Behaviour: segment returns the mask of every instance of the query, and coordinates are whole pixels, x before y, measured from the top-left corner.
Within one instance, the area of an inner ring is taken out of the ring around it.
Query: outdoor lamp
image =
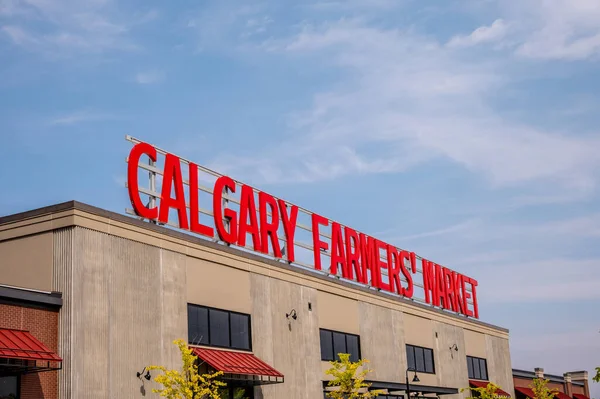
[[[288,318],[289,320],[290,315],[295,321],[297,318],[297,314],[295,309],[292,309],[290,313],[286,313],[286,318]]]
[[[413,377],[412,382],[420,382],[416,372],[416,369],[410,367],[406,369],[406,374],[405,372],[406,378],[406,387],[407,399],[410,399],[410,385],[408,377],[408,373],[409,371],[413,371],[414,372],[414,376]]]
[[[145,366],[143,370],[141,371],[143,372],[137,372],[136,374],[138,378],[140,378],[146,369],[146,373],[147,374],[143,375],[145,379],[149,381],[151,379],[151,375],[149,370],[148,369],[147,371]]]

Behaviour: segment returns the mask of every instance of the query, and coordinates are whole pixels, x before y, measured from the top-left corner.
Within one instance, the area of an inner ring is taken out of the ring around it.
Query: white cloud
[[[55,117],[49,121],[49,125],[53,125],[55,126],[59,125],[66,126],[73,125],[86,122],[98,121],[110,119],[114,119],[114,116],[106,113],[96,112],[88,110],[82,110]]]
[[[521,41],[516,50],[517,54],[524,57],[545,60],[549,59],[580,60],[596,57],[600,54],[600,9],[596,0],[537,0],[526,2],[512,2],[500,3],[514,19],[521,33]]]
[[[599,136],[578,136],[558,131],[548,131],[510,119],[497,113],[492,104],[492,97],[514,78],[508,71],[505,59],[478,60],[446,47],[432,39],[395,29],[379,29],[353,20],[340,20],[318,26],[305,26],[299,34],[286,42],[270,42],[270,51],[310,62],[316,59],[337,70],[340,79],[333,89],[315,94],[312,108],[294,114],[291,129],[300,136],[267,151],[269,156],[260,154],[237,160],[230,156],[229,168],[244,176],[261,173],[273,181],[284,175],[287,181],[311,181],[333,178],[353,173],[398,172],[434,158],[446,159],[487,178],[494,187],[552,187],[574,197],[595,192],[599,177],[595,172],[600,166],[600,160],[595,150],[600,144]],[[376,151],[365,151],[367,147],[380,149]],[[538,193],[523,191],[522,195]]]
[[[501,19],[497,19],[489,26],[482,26],[476,29],[470,34],[466,36],[462,35],[455,35],[448,43],[448,47],[468,47],[484,43],[496,42],[504,38],[508,30],[507,24]]]
[[[36,46],[40,44],[39,40],[18,26],[6,25],[1,28],[1,31],[5,33],[15,44],[23,46]]]
[[[600,257],[584,257],[578,249],[582,239],[597,239],[600,235],[600,214],[594,213],[584,216],[536,222],[532,221],[507,222],[490,219],[471,219],[449,226],[443,226],[429,232],[414,235],[410,246],[429,254],[428,259],[440,258],[444,264],[473,276],[479,281],[481,299],[489,303],[558,302],[600,299]],[[393,238],[389,231],[383,238],[390,243],[406,247],[404,240],[411,237]]]
[[[485,300],[500,303],[546,302],[564,302],[584,300],[600,300],[600,292],[597,288],[600,284],[600,259],[584,259],[559,258],[530,262],[522,262],[516,259],[511,263],[505,263],[500,267],[487,264],[477,275]]]
[[[161,82],[164,78],[164,74],[162,71],[152,70],[150,71],[140,72],[135,75],[135,81],[139,84],[143,85],[147,85]]]
[[[139,46],[132,41],[130,35],[132,28],[138,25],[150,22],[156,18],[158,14],[155,10],[130,15],[122,10],[112,0],[11,0],[4,2],[0,8],[0,13],[12,17],[10,25],[3,28],[3,32],[13,43],[30,51],[41,53],[49,57],[71,56],[82,53],[97,54],[112,50],[129,51],[136,50]]]
[[[449,226],[440,228],[433,230],[420,233],[403,236],[395,236],[391,235],[389,231],[384,233],[380,238],[384,238],[384,235],[386,241],[400,242],[431,237],[436,237],[459,233],[459,232],[468,230],[477,225],[480,224],[480,220],[474,218]],[[395,233],[398,234],[397,230]],[[379,237],[377,234],[374,235]]]

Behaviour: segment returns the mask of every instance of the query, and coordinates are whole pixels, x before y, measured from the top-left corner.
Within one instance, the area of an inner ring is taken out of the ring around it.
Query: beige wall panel
[[[404,321],[405,339],[407,344],[415,345],[429,348],[433,348],[434,343],[433,322],[432,320],[405,313],[404,314]]]
[[[470,330],[465,329],[464,332],[466,355],[471,356],[487,359],[486,335],[481,333]]]
[[[163,344],[162,354],[164,363],[173,366],[177,365],[181,363],[181,357],[178,350],[174,350],[174,346],[172,342],[176,339],[182,339],[187,342],[188,338],[187,313],[186,284],[186,265],[188,258],[182,254],[164,250],[161,250],[161,268],[162,320],[162,334],[161,341]]]
[[[0,242],[0,284],[45,291],[52,291],[53,246],[53,232],[48,232]]]
[[[434,322],[432,327],[435,342],[434,351],[434,357],[436,365],[436,373],[439,386],[456,388],[459,389],[468,387],[468,373],[466,360],[464,330],[460,328],[450,325],[444,323]],[[456,395],[448,395],[448,399],[467,397],[468,393],[460,393]],[[454,344],[458,348],[458,352],[454,348]],[[434,336],[437,332],[437,337]]]
[[[400,312],[363,302],[359,302],[359,308],[361,352],[362,357],[369,360],[369,367],[374,371],[368,375],[368,379],[383,381],[403,381],[406,362],[403,316]]]
[[[508,339],[499,338],[486,335],[486,339],[488,371],[489,380],[500,386],[505,391],[514,397],[514,383],[512,373],[512,367]]]
[[[251,313],[250,277],[250,273],[220,264],[210,262],[195,258],[187,257],[187,301],[191,303],[245,313]]]
[[[70,261],[65,254],[69,244],[61,232],[54,241],[59,254],[54,257],[58,267],[55,279],[56,286],[62,288],[65,301],[59,323],[64,329],[66,318],[71,317],[71,344],[78,350],[66,354],[69,361],[59,384],[63,388],[66,380],[71,379],[71,392],[61,391],[61,399],[80,398],[141,397],[144,389],[146,398],[157,398],[150,390],[157,385],[153,382],[139,381],[134,374],[150,364],[158,364],[175,368],[179,363],[178,350],[171,342],[177,338],[187,339],[187,321],[185,283],[185,256],[87,229],[76,228],[74,232],[73,258],[71,264],[72,281],[65,283]],[[61,331],[61,341],[66,341],[65,334]],[[64,311],[70,303],[71,313]]]
[[[317,311],[319,319],[319,327],[349,333],[358,334],[360,333],[358,305],[358,301],[335,295],[321,291],[318,291],[318,309],[313,309]]]
[[[310,399],[322,397],[322,390],[318,325],[318,316],[315,308],[318,304],[317,292],[313,289],[292,284],[265,276],[251,274],[252,305],[252,322],[253,350],[255,354],[284,374],[286,383],[260,387],[255,389],[256,399]],[[297,320],[287,320],[285,316],[292,309],[296,309],[298,316]],[[308,311],[308,302],[313,303],[313,311]]]
[[[411,391],[415,392],[417,390],[414,386],[422,385],[429,386],[439,386],[439,379],[437,374],[417,373],[420,382],[416,383],[412,382],[413,374],[415,373],[409,372],[409,378],[411,386]],[[402,380],[402,382],[405,382],[405,375]]]
[[[73,252],[74,228],[55,230],[53,233],[53,244],[54,248],[53,255],[53,290],[62,293],[63,305],[59,313],[58,328],[58,352],[63,359],[61,372],[58,373],[58,394],[60,399],[71,399],[72,367],[72,353],[71,331],[73,310],[72,287]]]
[[[109,254],[109,236],[88,230],[77,228],[74,235],[74,245],[72,281],[72,335],[71,340],[74,350],[72,354],[72,378],[71,395],[73,399],[84,397],[91,399],[107,398],[109,391],[109,373],[110,327],[115,325],[109,320],[109,272],[108,268]]]

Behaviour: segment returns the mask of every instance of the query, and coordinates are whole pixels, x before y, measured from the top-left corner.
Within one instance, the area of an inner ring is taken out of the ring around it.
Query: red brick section
[[[0,304],[0,328],[5,328],[26,330],[30,332],[38,339],[50,349],[57,352],[58,338],[58,312],[17,306]],[[50,371],[48,372],[26,374],[21,377],[21,399],[58,399],[58,378],[57,371]]]

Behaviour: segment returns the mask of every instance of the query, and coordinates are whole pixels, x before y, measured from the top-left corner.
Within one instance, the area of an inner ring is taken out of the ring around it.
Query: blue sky
[[[124,183],[129,134],[216,169],[314,211],[405,248],[478,279],[481,319],[510,329],[513,367],[527,369],[539,366],[554,374],[600,365],[600,267],[600,154],[600,67],[600,7],[595,0],[467,1],[347,0],[283,2],[269,1],[180,1],[176,2],[99,0],[0,0],[0,124],[3,192],[0,215],[74,199],[122,213],[128,204]],[[600,396],[599,385],[593,385],[595,396]]]

